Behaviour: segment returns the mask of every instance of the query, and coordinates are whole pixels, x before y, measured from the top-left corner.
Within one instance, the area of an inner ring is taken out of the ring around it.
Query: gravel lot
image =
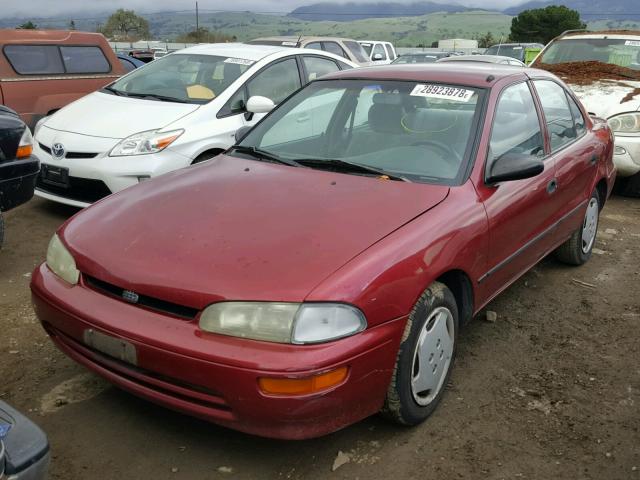
[[[457,479],[640,479],[640,200],[613,197],[603,210],[596,253],[588,264],[579,268],[565,267],[549,257],[513,285],[488,307],[498,315],[494,324],[478,318],[462,332],[457,363],[444,401],[431,419],[415,429],[399,428],[375,417],[324,438],[301,442],[272,441],[234,432],[160,408],[112,387],[63,356],[50,342],[33,314],[28,286],[32,269],[43,260],[48,242],[55,229],[77,210],[38,199],[6,214],[6,243],[0,254],[0,397],[28,414],[48,433],[52,448],[52,479],[99,479],[335,478],[386,479],[390,478]]]

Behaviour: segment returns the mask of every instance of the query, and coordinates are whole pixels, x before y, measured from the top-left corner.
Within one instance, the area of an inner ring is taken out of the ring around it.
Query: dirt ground
[[[415,429],[398,428],[376,416],[324,438],[300,442],[271,441],[234,432],[160,408],[113,388],[63,356],[50,342],[32,312],[28,285],[31,270],[43,259],[51,234],[74,210],[36,199],[6,215],[6,245],[0,252],[0,397],[25,412],[47,432],[52,448],[51,479],[297,479],[345,478],[352,479],[640,479],[640,200],[613,197],[603,210],[596,253],[587,265],[573,269],[547,258],[488,306],[499,315],[495,324],[478,318],[462,332],[457,363],[445,399],[431,419]],[[347,463],[332,471],[336,457]]]

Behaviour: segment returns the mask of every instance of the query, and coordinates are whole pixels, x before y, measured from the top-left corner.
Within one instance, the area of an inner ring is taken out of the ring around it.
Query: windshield
[[[460,86],[402,81],[348,80],[329,80],[314,82],[301,90],[256,126],[240,143],[240,148],[257,150],[285,162],[295,161],[305,165],[321,168],[322,162],[360,165],[411,181],[453,184],[460,177],[474,134],[484,90]]]
[[[207,103],[223,92],[229,85],[248,69],[253,62],[248,60],[208,55],[186,54],[174,54],[165,56],[154,61],[143,68],[135,71],[112,84],[108,89],[113,93],[126,96],[140,97],[152,99],[173,100],[186,103]]]
[[[405,64],[426,63],[432,63],[437,61],[438,57],[431,55],[402,55],[392,62],[394,64]]]
[[[485,55],[497,55],[506,56],[517,59],[523,62],[524,58],[524,49],[522,46],[512,45],[494,45],[489,48],[485,51]]]
[[[359,63],[368,62],[369,58],[363,48],[358,42],[354,41],[344,41],[345,46],[349,49],[352,54],[353,54]]]
[[[569,38],[553,42],[543,53],[536,62],[543,64],[554,64],[574,62],[595,61],[611,64],[636,70],[640,70],[640,37],[636,40],[615,39],[609,38],[605,39]]]

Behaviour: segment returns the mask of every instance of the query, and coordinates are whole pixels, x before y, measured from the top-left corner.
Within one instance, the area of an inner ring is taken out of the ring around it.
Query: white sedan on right
[[[253,125],[276,105],[308,82],[328,73],[356,67],[354,63],[328,52],[284,47],[240,44],[204,44],[174,52],[130,73],[99,91],[89,94],[39,122],[35,130],[34,154],[41,160],[41,173],[38,179],[35,195],[72,206],[85,207],[108,195],[158,175],[214,157],[235,143],[234,135],[240,128]],[[315,119],[302,116],[296,119],[296,128],[301,128]]]

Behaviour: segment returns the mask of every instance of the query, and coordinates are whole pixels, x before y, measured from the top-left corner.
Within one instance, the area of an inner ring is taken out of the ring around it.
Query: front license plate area
[[[137,366],[137,354],[135,346],[128,341],[108,335],[92,329],[88,329],[84,331],[83,338],[85,344],[89,347],[115,359]]]
[[[59,187],[69,188],[69,172],[68,168],[60,167],[44,164],[42,164],[41,167],[41,173],[40,173],[42,182],[48,184]]]

